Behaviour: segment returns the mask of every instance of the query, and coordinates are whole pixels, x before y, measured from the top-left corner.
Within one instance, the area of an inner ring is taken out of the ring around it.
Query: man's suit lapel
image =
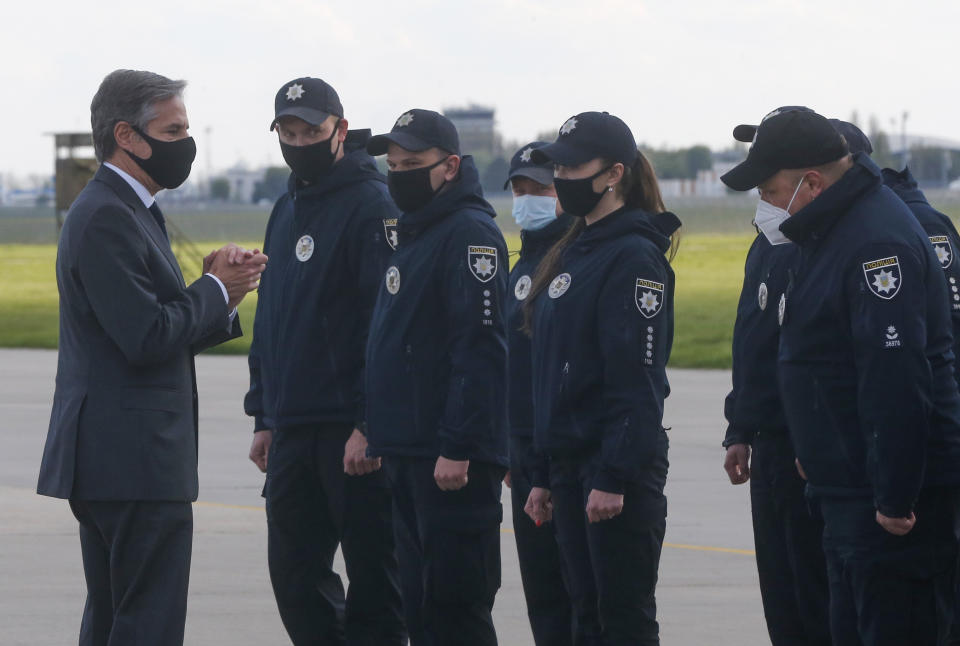
[[[180,266],[173,252],[169,241],[163,233],[153,216],[130,185],[116,173],[105,166],[101,166],[97,172],[94,179],[104,182],[114,190],[120,199],[132,209],[135,217],[167,260],[183,286],[185,283]]]

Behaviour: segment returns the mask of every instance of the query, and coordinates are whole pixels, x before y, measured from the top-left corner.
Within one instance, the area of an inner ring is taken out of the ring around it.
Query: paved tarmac
[[[663,645],[751,645],[768,643],[758,591],[747,486],[731,487],[722,470],[723,401],[731,378],[726,371],[672,371],[665,425],[671,428],[670,471],[667,490],[669,514],[657,593]],[[200,401],[200,500],[195,507],[195,536],[186,636],[187,645],[273,646],[288,643],[277,613],[267,573],[265,519],[260,491],[264,478],[247,459],[252,426],[241,410],[248,378],[245,358],[208,356],[198,358]],[[34,490],[51,404],[56,361],[55,351],[0,350],[0,644],[7,646],[40,646],[76,643],[85,594],[76,524],[65,501],[36,496]],[[504,488],[505,522],[502,529],[503,583],[493,614],[502,646],[532,646],[509,514],[509,495]]]

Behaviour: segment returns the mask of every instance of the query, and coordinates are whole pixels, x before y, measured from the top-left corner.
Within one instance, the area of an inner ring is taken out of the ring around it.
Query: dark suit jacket
[[[223,292],[215,280],[205,275],[187,287],[168,241],[133,189],[114,171],[102,166],[70,208],[60,237],[56,269],[60,300],[60,329],[58,368],[52,413],[39,475],[38,494],[81,500],[150,500],[191,501],[197,499],[197,397],[193,354],[241,334],[237,318],[231,327]]]

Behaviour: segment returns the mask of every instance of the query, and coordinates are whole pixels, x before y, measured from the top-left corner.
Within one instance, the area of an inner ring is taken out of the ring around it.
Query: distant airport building
[[[230,183],[229,198],[230,201],[247,203],[253,202],[253,197],[257,184],[263,180],[265,172],[264,168],[254,169],[249,169],[243,162],[239,162],[234,166],[226,171],[222,176]]]
[[[467,107],[450,108],[444,109],[444,115],[450,119],[456,127],[459,134],[462,153],[467,154],[484,154],[492,155],[499,152],[499,142],[495,130],[495,108],[473,105]]]

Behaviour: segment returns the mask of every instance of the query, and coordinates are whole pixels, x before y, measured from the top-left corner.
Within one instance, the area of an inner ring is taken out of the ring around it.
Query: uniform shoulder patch
[[[385,238],[388,244],[392,249],[396,250],[398,243],[398,218],[383,219]]]
[[[644,317],[649,319],[654,317],[659,313],[662,308],[664,299],[664,284],[659,282],[641,278],[637,278],[635,290],[635,303],[639,311]]]
[[[485,283],[489,281],[496,275],[498,267],[497,248],[486,246],[478,246],[468,245],[468,264],[470,272],[481,282]]]
[[[869,290],[876,296],[885,300],[892,300],[900,290],[902,283],[902,276],[897,255],[892,257],[882,258],[862,263],[864,277]]]
[[[548,289],[548,296],[552,299],[556,299],[562,296],[569,288],[572,282],[572,276],[568,273],[562,273],[553,279]]]
[[[930,236],[929,239],[931,243],[942,268],[945,269],[949,268],[952,264],[953,259],[952,248],[949,237],[940,235],[941,236]]]

